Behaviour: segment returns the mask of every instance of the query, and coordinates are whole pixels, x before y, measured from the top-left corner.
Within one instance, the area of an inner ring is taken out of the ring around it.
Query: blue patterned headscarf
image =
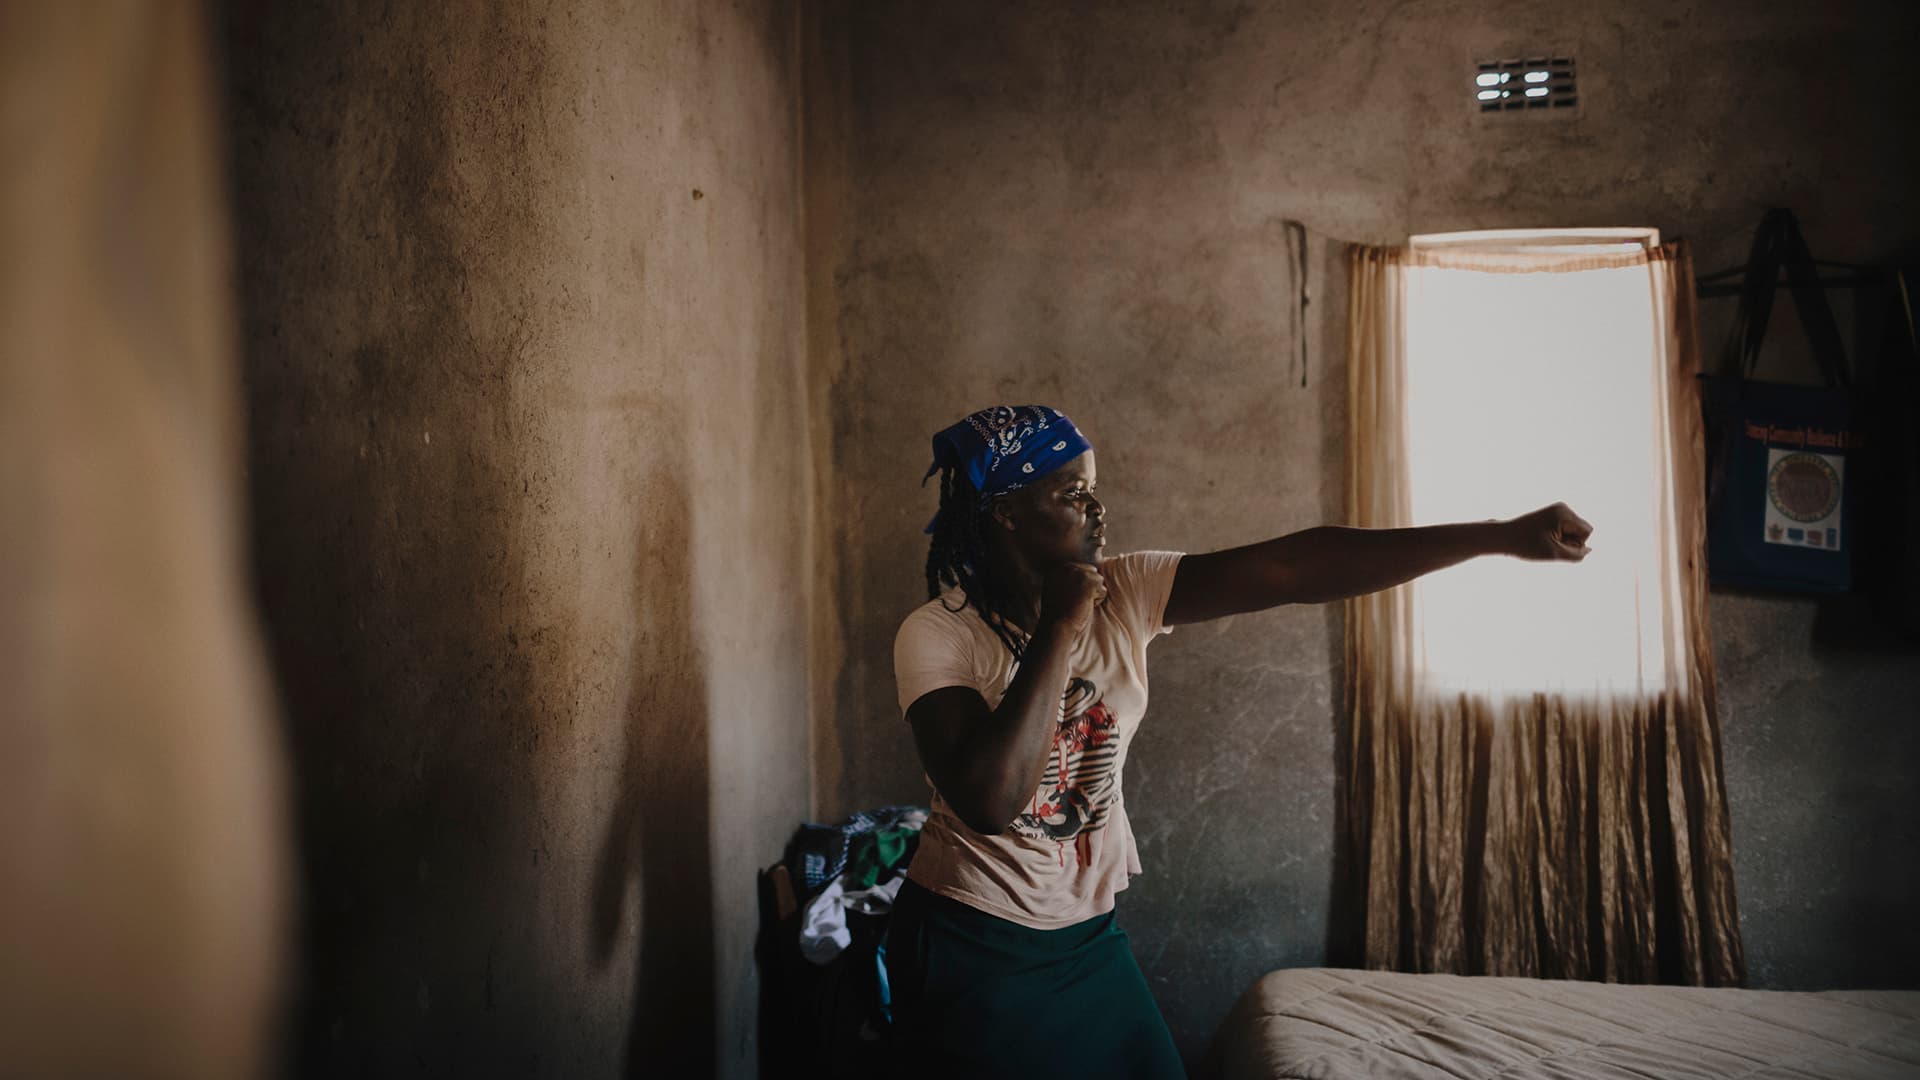
[[[934,460],[925,477],[929,478],[944,468],[951,468],[968,479],[979,496],[981,507],[993,498],[1014,492],[1093,448],[1064,414],[1045,406],[1002,406],[980,410],[935,435],[932,440]]]

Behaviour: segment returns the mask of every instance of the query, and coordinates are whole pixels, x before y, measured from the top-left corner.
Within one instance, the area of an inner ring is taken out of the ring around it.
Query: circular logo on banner
[[[1793,521],[1808,522],[1821,520],[1831,515],[1838,503],[1840,495],[1840,481],[1835,469],[1821,454],[1795,453],[1781,457],[1771,469],[1767,483],[1769,499],[1776,510]]]

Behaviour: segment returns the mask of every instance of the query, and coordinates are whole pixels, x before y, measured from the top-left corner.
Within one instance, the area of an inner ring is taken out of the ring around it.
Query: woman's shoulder
[[[1141,550],[1108,557],[1102,561],[1101,568],[1111,585],[1129,586],[1159,578],[1170,578],[1185,553],[1161,550]]]
[[[1111,608],[1134,632],[1148,638],[1165,630],[1164,613],[1175,575],[1183,553],[1159,550],[1143,550],[1110,557],[1102,562],[1102,571],[1108,583],[1109,595],[1115,602]]]
[[[903,619],[897,634],[897,639],[914,638],[930,638],[952,640],[968,640],[980,633],[992,634],[976,612],[955,593],[929,600],[910,611]]]
[[[1144,549],[1106,557],[1101,564],[1123,564],[1133,566],[1144,566],[1177,561],[1186,553],[1177,551],[1153,549]]]
[[[934,599],[916,608],[904,618],[894,640],[894,666],[903,711],[921,695],[933,689],[952,685],[968,686],[983,692],[991,683],[995,663],[1005,652],[972,608],[958,608],[956,603]]]

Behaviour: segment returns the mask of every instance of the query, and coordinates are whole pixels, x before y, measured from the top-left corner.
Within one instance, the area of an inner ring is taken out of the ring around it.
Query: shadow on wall
[[[625,1075],[711,1075],[715,1065],[713,880],[710,847],[710,748],[703,657],[693,625],[691,520],[683,469],[668,469],[649,479],[640,502],[642,524],[630,608],[636,618],[625,719],[626,750],[618,775],[619,795],[597,859],[593,889],[592,954],[596,963],[605,966],[623,953],[619,943],[637,900],[638,937]],[[677,435],[662,440],[669,446],[682,445]]]
[[[371,149],[344,139],[346,104],[325,87],[331,75],[372,67],[341,24],[298,27],[314,46],[301,61],[281,42],[234,29],[235,167],[244,312],[254,561],[263,616],[280,682],[296,779],[304,909],[302,1004],[289,1051],[312,1074],[392,1071],[404,1061],[449,1068],[448,1018],[495,1004],[497,945],[532,913],[502,895],[511,853],[526,851],[531,701],[531,643],[516,622],[524,553],[498,503],[517,483],[508,441],[491,437],[502,419],[472,389],[504,374],[512,350],[475,332],[463,316],[462,234],[435,206],[444,198],[450,110],[412,65],[378,83],[408,137],[395,140],[394,182],[372,185],[360,174]],[[513,1062],[532,1051],[508,1014],[483,1047]],[[439,448],[428,442],[435,418],[465,412],[465,424],[444,424]],[[318,220],[315,207],[331,207],[336,220]]]
[[[524,365],[546,254],[536,173],[519,167],[478,191],[458,171],[459,148],[488,147],[516,166],[534,160],[520,111],[537,102],[542,56],[522,27],[494,26],[492,62],[464,66],[461,99],[415,54],[412,22],[377,35],[322,7],[268,17],[242,5],[230,10],[229,40],[256,570],[261,607],[283,693],[297,786],[299,852],[304,874],[304,975],[288,1070],[311,1074],[527,1075],[597,1053],[610,1037],[557,1021],[577,1015],[583,993],[548,944],[559,925],[586,922],[585,881],[576,911],[552,910],[569,885],[547,850],[555,833],[592,827],[576,807],[542,804],[542,763],[564,753],[574,649],[565,615],[530,589],[532,522],[562,474],[545,456],[555,418],[516,404],[511,390]]]
[[[526,553],[510,523],[491,511],[489,495],[510,486],[514,468],[506,456],[447,438],[449,452],[415,476],[398,475],[392,457],[404,452],[374,432],[357,456],[274,453],[276,410],[303,390],[275,378],[251,382],[255,420],[256,558],[265,617],[281,681],[299,790],[299,847],[305,874],[305,1006],[295,1052],[316,1075],[353,1067],[384,1071],[410,1059],[445,1066],[480,1064],[489,1054],[517,1064],[535,1059],[541,1035],[496,992],[519,974],[511,942],[542,916],[535,906],[534,776],[543,719],[534,680],[547,644],[526,626],[518,599]],[[389,365],[412,363],[422,344],[404,339],[357,351],[353,364],[361,379],[378,387]],[[461,1050],[462,1019],[496,1011],[489,1034]],[[406,411],[408,396],[371,391],[389,410]]]
[[[286,704],[304,885],[303,976],[287,1071],[310,1075],[565,1075],[604,1072],[623,1055],[629,1075],[708,1075],[716,1062],[708,692],[694,618],[692,528],[685,445],[669,393],[655,415],[602,392],[626,372],[594,367],[593,397],[557,399],[594,355],[550,348],[565,312],[553,294],[575,272],[548,218],[573,152],[540,118],[555,85],[537,12],[495,7],[453,30],[429,13],[368,26],[325,5],[265,10],[242,4],[227,10],[257,589]],[[612,585],[583,591],[595,571]]]

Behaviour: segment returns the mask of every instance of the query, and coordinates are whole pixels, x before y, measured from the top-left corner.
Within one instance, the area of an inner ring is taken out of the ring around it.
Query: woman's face
[[[1090,450],[1020,490],[995,501],[993,516],[1018,554],[1033,568],[1041,572],[1066,562],[1100,563],[1105,542],[1105,508],[1096,495],[1096,464],[1094,452]]]

